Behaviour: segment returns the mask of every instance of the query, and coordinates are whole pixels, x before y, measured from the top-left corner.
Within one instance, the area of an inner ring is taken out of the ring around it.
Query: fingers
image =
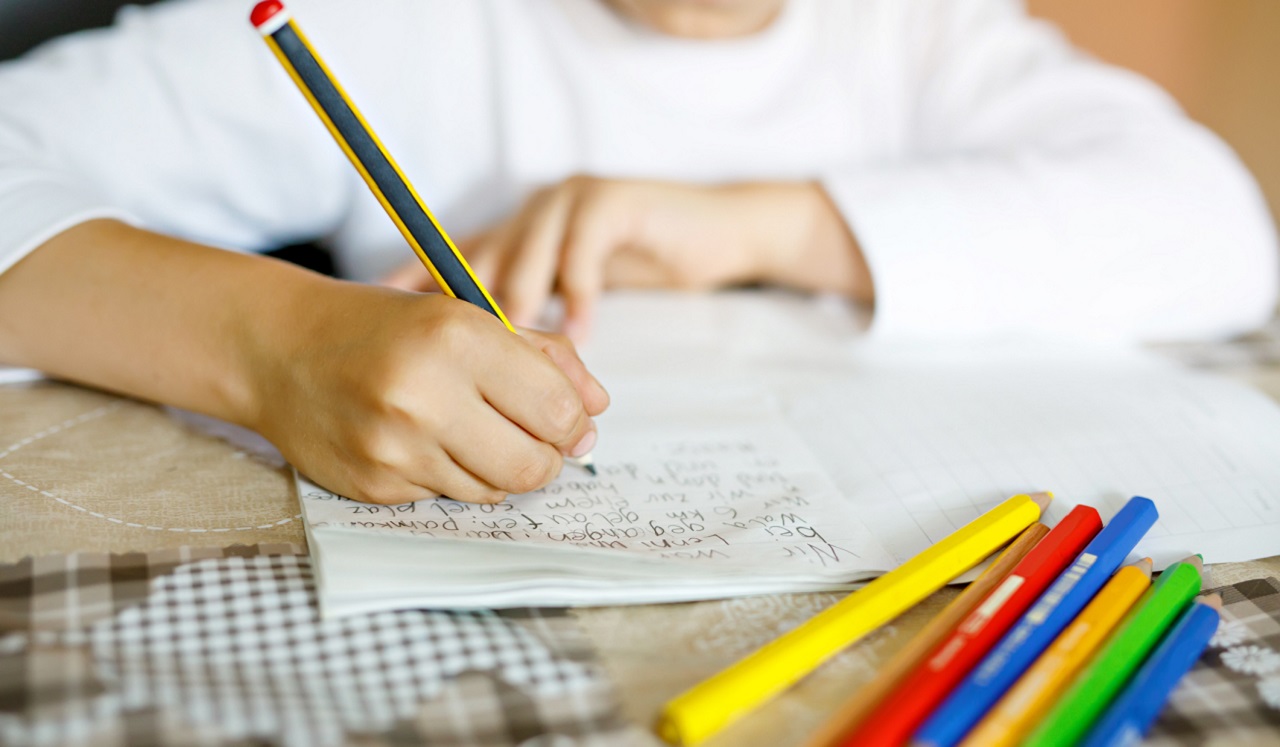
[[[529,326],[535,321],[550,295],[556,279],[555,275],[575,197],[573,189],[559,188],[543,194],[532,201],[525,212],[523,225],[510,237],[515,245],[508,249],[502,292],[506,311],[517,326]]]
[[[669,268],[654,257],[652,253],[623,248],[611,254],[607,259],[603,273],[603,283],[606,288],[656,289],[676,287],[676,283]]]
[[[355,477],[353,481],[357,488],[344,495],[363,502],[391,505],[432,498],[443,497],[470,503],[498,503],[505,499],[507,491],[477,476],[457,462],[441,445],[434,443],[424,446],[422,440],[417,440],[412,458],[389,463],[372,465],[362,477]]]
[[[622,216],[613,214],[605,200],[595,197],[583,197],[572,221],[559,258],[558,274],[560,291],[565,303],[564,333],[580,344],[587,339],[598,301],[603,289],[605,260],[619,244],[618,237],[626,234],[629,228],[622,224]]]
[[[423,461],[417,469],[422,471],[411,478],[415,483],[423,485],[441,496],[468,503],[498,503],[504,500],[511,491],[497,486],[481,478],[460,464],[447,451],[438,451],[435,458]]]
[[[587,450],[582,448],[583,441],[594,432],[595,426],[573,382],[547,355],[518,337],[508,336],[513,344],[488,349],[492,356],[476,367],[476,385],[484,399],[506,418],[536,438],[553,446],[562,454],[578,457]]]
[[[508,228],[505,224],[494,229],[471,236],[458,243],[458,248],[475,275],[490,292],[495,294],[501,283],[501,272],[503,260],[503,248]]]
[[[593,417],[602,413],[608,406],[610,399],[606,390],[589,371],[570,340],[563,336],[521,329],[520,334],[544,354],[568,377],[582,401],[587,413]]]
[[[527,493],[547,485],[559,474],[563,461],[561,453],[554,447],[535,438],[497,411],[485,406],[464,428],[455,429],[444,447],[456,464],[480,481],[506,493],[515,494]]]
[[[395,473],[379,470],[372,476],[350,476],[345,480],[337,480],[329,479],[322,473],[310,476],[322,484],[328,486],[336,492],[344,496],[360,502],[384,505],[395,505],[440,497],[440,492],[413,482]]]

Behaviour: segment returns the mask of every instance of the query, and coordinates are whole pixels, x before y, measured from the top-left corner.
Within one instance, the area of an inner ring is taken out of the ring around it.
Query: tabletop
[[[243,584],[268,583],[305,594],[310,587],[304,537],[289,469],[267,443],[243,437],[214,421],[66,383],[42,381],[0,387],[0,742],[129,741],[143,729],[158,730],[164,743],[233,743],[242,737],[289,743],[287,722],[271,715],[241,715],[238,726],[221,729],[234,715],[181,702],[190,680],[179,677],[172,688],[131,684],[128,638],[164,593],[185,600],[226,571]],[[380,722],[377,703],[315,732],[318,743],[551,744],[562,738],[584,743],[658,744],[648,729],[663,702],[827,607],[839,593],[764,596],[681,604],[521,612],[426,619],[465,635],[470,626],[507,626],[569,674],[551,684],[500,668],[487,680],[482,663],[461,661],[421,686],[417,703],[394,705]],[[837,657],[782,697],[717,738],[712,745],[798,744],[844,696],[860,684],[957,592],[947,588]],[[1231,344],[1161,346],[1159,353],[1245,381],[1280,399],[1280,328],[1280,323]],[[1239,645],[1248,663],[1237,668],[1256,679],[1260,702],[1276,708],[1240,730],[1218,729],[1223,744],[1280,744],[1280,653],[1260,645]],[[1280,573],[1280,556],[1257,561],[1210,566],[1210,584],[1249,590]],[[1213,743],[1204,733],[1187,740],[1185,725],[1163,722],[1152,743]],[[47,685],[55,669],[76,683],[75,708]],[[344,708],[342,691],[298,710],[300,719],[323,719],[318,703]],[[113,716],[105,712],[114,688],[120,691]],[[235,607],[239,598],[233,593],[220,602]],[[393,698],[404,688],[388,682]]]

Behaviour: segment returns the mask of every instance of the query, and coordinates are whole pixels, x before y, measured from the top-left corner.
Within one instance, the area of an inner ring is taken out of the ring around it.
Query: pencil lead
[[[593,476],[598,476],[598,471],[595,465],[592,454],[589,453],[580,457],[565,457],[565,461],[578,467],[583,469]]]

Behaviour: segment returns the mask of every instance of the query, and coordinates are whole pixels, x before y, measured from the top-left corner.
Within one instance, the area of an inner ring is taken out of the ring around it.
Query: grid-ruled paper
[[[813,386],[793,398],[792,416],[802,433],[821,434],[808,440],[848,497],[899,560],[936,541],[1012,493],[1049,489],[1057,496],[1048,516],[1054,522],[1079,502],[1095,506],[1107,520],[1134,494],[1150,497],[1162,516],[1137,550],[1154,558],[1158,568],[1193,553],[1203,553],[1208,562],[1240,561],[1280,553],[1280,410],[1268,398],[1237,385],[1127,356],[1070,363],[1059,361],[1001,363],[998,358],[982,366],[952,364],[933,369],[916,364],[881,364],[871,354],[839,382]]]
[[[1048,517],[1051,523],[1079,502],[1095,506],[1108,520],[1131,495],[1144,495],[1156,502],[1162,518],[1137,551],[1154,557],[1157,568],[1193,553],[1203,553],[1208,563],[1238,561],[1280,554],[1280,408],[1269,398],[1240,384],[1187,370],[1133,350],[1081,346],[1064,342],[886,344],[868,340],[844,304],[754,292],[713,296],[613,296],[585,356],[602,381],[643,376],[705,379],[709,388],[737,378],[765,386],[783,400],[789,420],[834,479],[851,506],[897,559],[904,560],[1011,494],[1046,489],[1057,496]]]

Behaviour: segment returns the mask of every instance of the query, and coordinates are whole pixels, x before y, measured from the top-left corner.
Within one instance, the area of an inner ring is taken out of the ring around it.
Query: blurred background
[[[1136,70],[1167,88],[1193,117],[1213,129],[1235,148],[1263,186],[1274,216],[1280,216],[1280,0],[1026,0],[1032,14],[1058,24],[1077,45],[1100,58]],[[109,24],[117,8],[128,3],[111,0],[0,0],[0,60],[12,58],[43,40],[73,30]],[[147,4],[156,0],[134,0],[134,4]]]
[[[1190,116],[1211,128],[1233,146],[1258,179],[1268,199],[1273,217],[1280,217],[1280,0],[1027,0],[1032,14],[1055,22],[1080,47],[1102,59],[1136,70],[1157,82],[1176,97]]]

